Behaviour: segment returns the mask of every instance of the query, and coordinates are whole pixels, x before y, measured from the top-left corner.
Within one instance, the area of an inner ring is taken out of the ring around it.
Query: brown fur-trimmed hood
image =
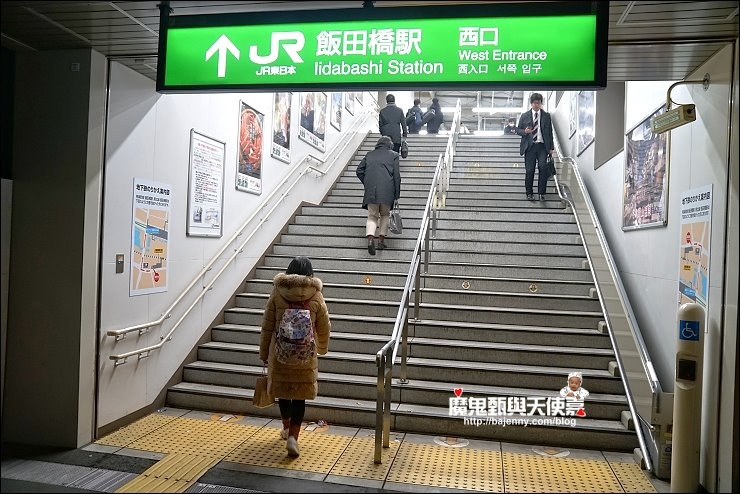
[[[297,274],[290,274],[280,273],[275,276],[273,281],[276,289],[285,300],[291,302],[299,302],[310,299],[318,292],[322,291],[323,286],[322,282],[319,278],[306,276]]]

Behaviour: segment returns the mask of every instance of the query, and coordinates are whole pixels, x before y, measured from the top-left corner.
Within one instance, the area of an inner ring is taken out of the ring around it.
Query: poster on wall
[[[577,129],[578,111],[578,92],[573,91],[569,93],[570,96],[569,101],[570,105],[569,110],[569,137],[572,138],[575,133]]]
[[[355,97],[358,103],[362,106],[363,106],[363,102],[364,92],[360,91],[355,93]]]
[[[577,151],[577,156],[579,156],[593,143],[595,136],[594,119],[595,121],[595,91],[580,91],[578,95],[578,128]]]
[[[668,170],[669,163],[668,148],[669,133],[653,134],[650,123],[651,119],[665,111],[665,103],[626,133],[625,146],[625,163],[623,189],[623,220],[622,229],[626,231],[640,228],[665,226],[667,222]]]
[[[223,194],[225,158],[225,143],[212,138],[191,129],[190,140],[187,223],[186,232],[187,236],[222,237]]]
[[[299,132],[298,136],[302,140],[321,151],[325,151],[325,128],[327,108],[327,97],[325,93],[321,92],[307,92],[301,94],[301,114]]]
[[[135,296],[168,291],[169,225],[171,206],[171,186],[143,179],[134,178],[133,188],[132,243],[130,261],[130,285],[129,296]]]
[[[251,107],[241,100],[239,106],[238,147],[236,182],[236,189],[261,195],[262,185],[263,128],[264,115]]]
[[[273,136],[271,148],[271,156],[286,163],[290,163],[290,124],[292,93],[288,92],[277,92],[274,98],[273,123]]]
[[[342,99],[343,93],[339,93],[333,92],[331,98],[330,121],[331,125],[339,131],[341,131],[342,118],[343,104]]]
[[[354,115],[355,111],[354,112],[355,102],[354,93],[352,92],[345,92],[344,95],[345,104],[345,108],[350,115]]]
[[[681,196],[681,225],[679,245],[679,256],[678,305],[686,303],[699,303],[705,310],[707,306],[709,293],[710,240],[711,236],[712,202],[712,184],[686,191]]]

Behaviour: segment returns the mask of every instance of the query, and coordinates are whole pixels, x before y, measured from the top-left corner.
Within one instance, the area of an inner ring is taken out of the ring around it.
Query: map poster
[[[258,194],[262,192],[263,129],[264,115],[240,100],[239,107],[238,148],[236,182],[236,189],[242,191]]]
[[[222,237],[223,194],[225,155],[225,143],[214,139],[191,129],[190,136],[190,158],[187,229],[185,233],[189,236]]]
[[[130,296],[134,296],[168,291],[168,243],[169,223],[171,207],[171,186],[142,179],[134,178],[133,193],[133,207]]]
[[[681,213],[680,252],[679,281],[678,285],[679,291],[678,304],[696,302],[706,309],[708,300],[709,282],[710,249],[712,205],[712,184],[686,191],[681,195]]]

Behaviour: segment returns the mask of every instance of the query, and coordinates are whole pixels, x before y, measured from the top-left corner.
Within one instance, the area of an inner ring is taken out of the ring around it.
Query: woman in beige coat
[[[296,457],[300,455],[297,441],[305,411],[305,400],[314,400],[317,394],[318,360],[316,355],[305,364],[291,365],[282,364],[276,357],[275,346],[275,331],[279,326],[286,308],[301,304],[310,310],[311,319],[313,327],[317,353],[322,355],[327,353],[331,326],[328,310],[321,292],[323,286],[321,280],[313,276],[313,268],[308,257],[300,256],[292,260],[284,274],[277,274],[274,279],[274,286],[266,306],[261,330],[260,357],[268,366],[268,389],[272,395],[278,398],[283,427],[281,437],[287,440],[286,448],[290,457]]]

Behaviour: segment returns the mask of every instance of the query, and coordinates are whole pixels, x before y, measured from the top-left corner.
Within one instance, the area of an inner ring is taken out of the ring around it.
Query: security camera
[[[651,128],[653,133],[657,134],[672,130],[685,124],[695,121],[696,119],[695,104],[687,104],[685,105],[680,105],[657,116],[651,120]]]

